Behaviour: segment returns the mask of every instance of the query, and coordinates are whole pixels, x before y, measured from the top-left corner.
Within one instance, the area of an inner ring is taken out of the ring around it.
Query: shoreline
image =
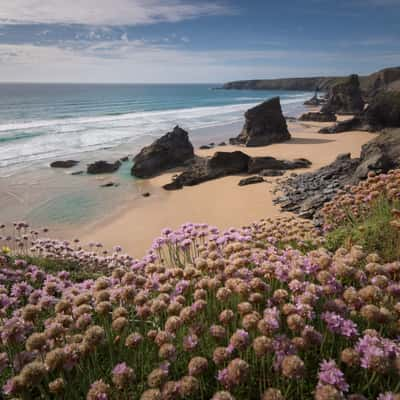
[[[110,215],[90,224],[78,232],[82,242],[97,241],[109,248],[120,244],[126,252],[138,258],[144,255],[164,227],[175,229],[186,222],[205,223],[216,226],[221,229],[227,229],[233,226],[242,226],[267,217],[276,217],[283,214],[278,206],[274,205],[272,191],[280,178],[267,177],[267,182],[241,187],[237,184],[243,176],[235,175],[222,178],[172,192],[165,191],[162,186],[170,181],[172,176],[177,171],[172,171],[151,179],[138,182],[152,195],[148,198],[139,198],[132,204],[125,204]],[[209,156],[218,151],[229,151],[240,150],[251,156],[272,156],[277,158],[290,159],[304,157],[313,162],[311,168],[288,171],[284,177],[292,173],[311,172],[332,162],[339,154],[350,152],[353,156],[359,156],[361,146],[377,135],[361,131],[355,131],[331,135],[317,134],[318,129],[329,124],[314,122],[289,122],[288,126],[293,138],[289,141],[264,147],[249,148],[229,145],[205,150],[196,149],[196,155]],[[349,118],[342,116],[339,120]]]

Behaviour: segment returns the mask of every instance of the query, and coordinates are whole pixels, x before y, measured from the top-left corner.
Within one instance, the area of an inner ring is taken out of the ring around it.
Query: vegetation
[[[400,323],[400,274],[397,208],[400,171],[376,177],[371,175],[367,181],[339,196],[324,208],[326,234],[322,235],[309,223],[292,217],[261,221],[250,226],[223,232],[208,225],[186,224],[176,231],[165,229],[142,260],[135,260],[117,247],[109,254],[97,243],[84,248],[77,239],[74,243],[42,239],[24,223],[15,224],[13,235],[5,232],[1,238],[3,249],[0,258],[0,380],[5,398],[34,399],[86,399],[90,400],[125,399],[158,400],[178,399],[249,400],[314,399],[318,400],[363,399],[396,400],[400,399]]]

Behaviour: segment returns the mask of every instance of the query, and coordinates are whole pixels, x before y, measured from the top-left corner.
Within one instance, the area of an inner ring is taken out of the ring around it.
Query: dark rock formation
[[[220,146],[226,146],[226,142],[221,142],[217,145]]]
[[[208,168],[214,171],[221,172],[225,175],[238,173],[247,172],[248,167],[248,163],[250,159],[248,155],[240,151],[235,151],[233,152],[217,152],[209,159],[207,164]]]
[[[125,162],[129,161],[129,156],[125,156],[120,159],[121,162]]]
[[[208,145],[203,145],[199,147],[199,149],[204,150],[211,149],[212,147]]]
[[[316,87],[321,91],[329,91],[335,85],[347,77],[311,77],[303,78],[291,78],[260,80],[249,80],[229,82],[222,86],[223,89],[264,90],[293,90],[314,91]],[[399,90],[400,78],[400,67],[391,67],[379,71],[366,76],[359,76],[362,93],[368,98],[375,96],[378,92],[395,89]]]
[[[287,179],[280,187],[282,195],[276,198],[275,202],[281,205],[282,210],[294,212],[305,218],[313,218],[317,225],[320,223],[319,211],[325,202],[332,200],[338,190],[343,189],[345,185],[352,184],[357,184],[360,180],[365,179],[370,171],[378,173],[385,173],[392,169],[400,168],[400,129],[394,129],[385,131],[362,147],[360,158],[351,158],[349,153],[338,156],[334,162],[327,166],[322,168],[315,172],[302,174],[292,178]]]
[[[260,176],[250,176],[252,177],[245,178],[240,180],[238,184],[240,186],[244,186],[258,183],[265,182],[263,178]]]
[[[106,161],[97,161],[87,166],[87,173],[90,174],[97,174],[112,173],[116,171],[120,168],[121,164],[120,160],[113,163],[110,163]]]
[[[263,146],[275,143],[286,141],[291,138],[290,134],[288,130],[286,121],[282,113],[279,97],[275,97],[249,110],[245,114],[245,124],[241,133],[237,138],[230,139],[231,144],[243,144],[249,147],[258,146]]]
[[[79,170],[79,171],[72,172],[71,175],[74,176],[83,175],[84,173],[84,171],[83,170]]]
[[[400,91],[400,67],[393,67],[391,68],[386,68],[363,78],[361,82],[363,91],[365,95],[368,100],[368,102],[379,93],[389,91],[395,90]]]
[[[142,194],[142,197],[146,197],[144,198],[150,197],[151,194],[148,192],[146,192]]]
[[[306,159],[297,159],[292,161],[276,159],[272,157],[254,157],[249,160],[248,169],[248,173],[257,173],[263,170],[289,170],[301,168],[307,168],[311,166],[311,162]]]
[[[312,218],[323,205],[326,202],[331,200],[335,195],[337,190],[352,182],[352,176],[359,163],[359,159],[352,159],[350,154],[339,155],[333,163],[314,172],[302,174],[295,177],[289,177],[281,187],[282,195],[274,200],[281,205],[282,210],[295,212],[305,218]]]
[[[360,162],[353,176],[353,183],[357,183],[358,181],[367,177],[369,171],[373,171],[377,173],[385,173],[391,169],[400,168],[400,129],[395,130],[385,131],[374,139],[363,145],[360,158]]]
[[[50,164],[50,167],[55,168],[71,168],[79,164],[79,161],[73,160],[58,160],[60,161],[55,161]]]
[[[317,86],[322,91],[328,90],[331,86],[337,82],[338,78],[336,77],[306,77],[304,78],[285,78],[279,79],[257,80],[249,80],[229,82],[223,85],[222,89],[249,90],[291,90],[314,91]]]
[[[324,128],[319,131],[321,133],[338,133],[353,130],[359,130],[378,131],[387,128],[391,128],[400,127],[400,92],[393,92],[389,91],[378,94],[361,114],[349,120],[341,122],[333,126]]]
[[[360,88],[359,80],[357,75],[351,75],[350,77],[332,87],[329,92],[329,97],[327,103],[321,108],[321,112],[325,113],[348,114],[357,114],[363,111],[364,105]]]
[[[195,162],[191,164],[188,168],[175,178],[172,183],[165,185],[163,189],[170,190],[174,190],[182,188],[184,186],[192,186],[210,180],[229,175],[235,174],[246,173],[248,168],[248,164],[250,157],[241,151],[237,151],[233,152],[217,152],[210,158],[197,158]]]
[[[311,165],[309,161],[304,159],[300,159],[292,161],[280,160],[270,157],[263,157],[251,158],[239,150],[234,152],[217,152],[210,158],[196,158],[181,174],[174,177],[172,182],[163,187],[167,190],[175,190],[180,189],[185,186],[192,186],[210,180],[229,175],[249,173],[256,173],[267,168],[279,171],[285,169],[305,168]],[[269,176],[278,176],[270,171]]]
[[[328,112],[324,113],[320,112],[310,112],[303,114],[299,119],[299,120],[304,121],[327,122],[335,122],[337,119],[335,114],[333,113]]]
[[[141,152],[134,157],[134,164],[131,171],[131,175],[143,178],[148,178],[170,169],[183,165],[186,161],[192,159],[194,156],[194,152],[193,147],[189,140],[187,132],[176,125],[173,131],[168,133],[157,140],[152,144],[142,149]]]
[[[331,134],[340,133],[353,130],[364,130],[363,125],[363,123],[360,117],[354,117],[347,120],[339,122],[336,124],[332,126],[321,128],[319,131],[319,133],[327,134]]]
[[[309,106],[319,106],[325,103],[326,101],[325,99],[319,98],[317,94],[315,94],[312,98],[304,102],[304,105]]]
[[[362,115],[363,123],[368,126],[372,130],[377,131],[385,128],[396,127],[400,127],[400,92],[390,92],[381,93],[374,97]]]

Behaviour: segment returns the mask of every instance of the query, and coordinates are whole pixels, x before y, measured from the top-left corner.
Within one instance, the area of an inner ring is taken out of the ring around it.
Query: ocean
[[[211,128],[242,121],[245,110],[271,97],[280,96],[284,113],[288,116],[297,116],[304,110],[303,101],[311,96],[310,92],[212,90],[217,84],[154,84],[150,85],[132,84],[117,85],[111,84],[0,84],[0,176],[4,177],[12,175],[23,169],[47,165],[51,160],[67,158],[79,158],[81,153],[93,153],[100,150],[116,148],[127,144],[134,149],[170,130],[177,124],[192,132],[200,132],[204,128]]]

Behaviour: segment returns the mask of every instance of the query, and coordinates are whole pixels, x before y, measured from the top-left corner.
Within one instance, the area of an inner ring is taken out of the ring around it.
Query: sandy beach
[[[204,222],[222,229],[245,225],[262,218],[278,216],[282,212],[273,203],[273,190],[277,178],[267,178],[267,182],[243,187],[237,186],[241,176],[230,176],[211,181],[192,187],[186,187],[181,190],[169,192],[162,189],[162,185],[170,181],[174,171],[149,180],[140,181],[140,191],[152,193],[149,198],[139,198],[132,203],[113,213],[108,211],[107,217],[94,224],[88,225],[79,232],[83,241],[98,241],[109,247],[119,244],[125,251],[136,257],[142,257],[151,245],[152,241],[165,227],[176,228],[186,222]],[[361,146],[373,138],[375,134],[358,131],[347,132],[342,134],[325,135],[317,133],[320,128],[329,124],[312,122],[308,123],[290,122],[288,124],[292,137],[290,141],[265,147],[247,148],[236,146],[222,146],[207,150],[196,150],[198,156],[209,156],[218,151],[229,151],[240,150],[251,156],[271,156],[283,159],[308,158],[312,163],[312,167],[306,171],[315,170],[333,161],[338,154],[350,152],[354,158],[360,155]],[[296,174],[306,170],[296,170]],[[237,132],[232,132],[232,137]]]

